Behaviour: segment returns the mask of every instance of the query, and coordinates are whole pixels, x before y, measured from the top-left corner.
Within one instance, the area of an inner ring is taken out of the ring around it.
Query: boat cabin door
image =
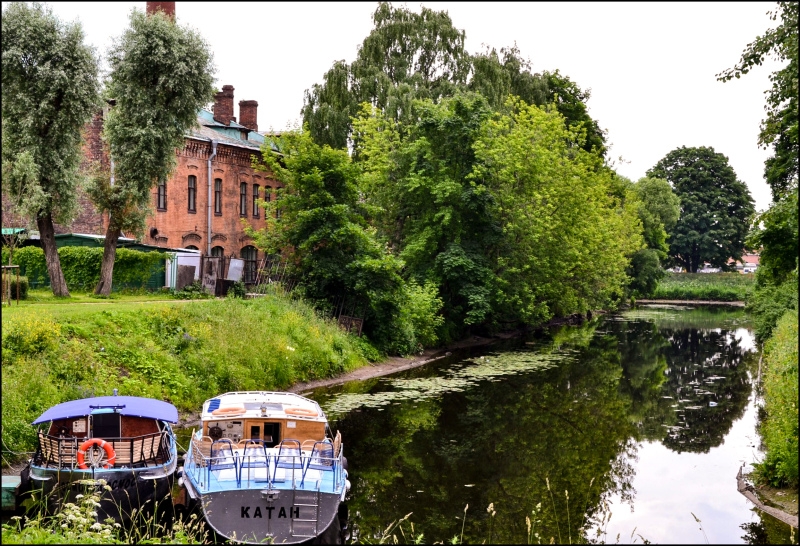
[[[119,413],[113,411],[103,410],[99,410],[91,414],[91,436],[97,438],[121,438],[121,417]]]

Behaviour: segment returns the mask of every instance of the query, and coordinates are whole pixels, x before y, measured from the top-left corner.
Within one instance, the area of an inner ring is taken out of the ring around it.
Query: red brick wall
[[[187,139],[187,146],[179,155],[176,171],[167,183],[167,211],[157,211],[157,187],[152,190],[152,202],[153,215],[148,219],[143,242],[163,247],[184,248],[193,245],[206,254],[208,239],[207,225],[208,219],[208,178],[207,159],[211,153],[210,143]],[[257,183],[260,187],[260,197],[264,199],[264,187],[270,186],[274,189],[279,186],[269,173],[255,171],[250,164],[248,151],[219,144],[217,150],[217,156],[212,162],[211,215],[212,247],[221,246],[226,256],[239,256],[243,247],[252,244],[252,240],[246,236],[240,220],[245,217],[248,224],[256,229],[265,228],[264,211],[259,208],[259,216],[255,219],[252,214],[252,186]],[[196,212],[188,211],[188,178],[191,174],[197,178]],[[214,181],[217,177],[222,180],[222,215],[214,212]],[[240,183],[247,183],[246,217],[240,216]],[[157,230],[157,236],[151,236],[152,227]]]

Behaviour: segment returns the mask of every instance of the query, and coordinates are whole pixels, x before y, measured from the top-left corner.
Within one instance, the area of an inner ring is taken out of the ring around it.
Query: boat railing
[[[167,431],[163,431],[135,437],[103,438],[111,447],[115,455],[115,462],[113,468],[145,468],[166,463],[170,458],[171,447],[170,442],[170,437]],[[39,445],[35,457],[35,462],[45,467],[58,468],[64,468],[85,470],[79,467],[77,456],[81,445],[90,439],[48,435],[39,431]]]
[[[262,442],[249,440],[238,443],[225,439],[214,441],[207,437],[199,440],[193,437],[184,467],[184,472],[190,475],[201,493],[219,489],[262,487],[319,490],[324,484],[335,490],[341,490],[345,482],[342,451],[335,455],[330,442],[314,442],[301,446],[297,441],[284,440],[279,446],[267,447]]]

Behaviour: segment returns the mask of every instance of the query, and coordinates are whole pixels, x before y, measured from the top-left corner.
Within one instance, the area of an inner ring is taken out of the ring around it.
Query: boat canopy
[[[46,411],[32,423],[34,425],[58,419],[66,419],[84,416],[99,412],[104,409],[118,411],[121,415],[156,419],[174,423],[178,423],[178,412],[174,405],[163,401],[143,397],[125,396],[104,396],[75,400],[62,403],[52,407]]]

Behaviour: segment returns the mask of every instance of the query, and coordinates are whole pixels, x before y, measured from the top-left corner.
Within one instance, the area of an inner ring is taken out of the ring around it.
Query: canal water
[[[518,543],[595,541],[629,543],[773,543],[793,541],[789,527],[756,510],[736,489],[736,472],[761,456],[756,430],[758,401],[753,390],[760,360],[744,311],[708,308],[650,307],[599,318],[581,326],[566,326],[392,376],[315,390],[309,396],[322,404],[334,429],[342,431],[352,486],[348,499],[352,540],[375,542],[388,533],[407,543],[422,534],[423,542]]]

